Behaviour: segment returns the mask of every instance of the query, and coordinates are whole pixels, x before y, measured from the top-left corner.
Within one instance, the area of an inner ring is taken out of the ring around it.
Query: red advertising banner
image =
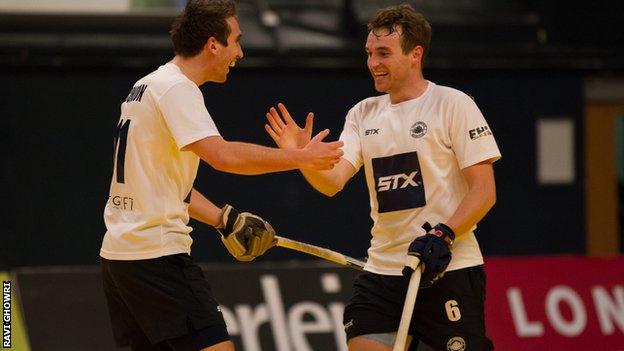
[[[595,258],[569,257],[542,257],[538,258],[490,258],[486,260],[487,284],[486,317],[488,335],[493,339],[497,351],[556,351],[560,350],[615,351],[624,350],[624,257],[599,259]]]

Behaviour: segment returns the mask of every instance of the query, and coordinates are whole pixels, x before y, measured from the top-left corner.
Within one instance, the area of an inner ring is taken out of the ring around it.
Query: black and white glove
[[[223,226],[217,230],[221,233],[221,239],[224,245],[233,257],[240,261],[250,261],[263,254],[276,244],[275,236],[275,232],[271,225],[260,217],[247,212],[240,213],[230,205],[223,206],[222,219]]]
[[[420,288],[425,288],[429,287],[438,279],[442,277],[452,258],[451,250],[455,236],[453,230],[445,224],[440,223],[433,227],[426,221],[422,227],[426,232],[426,234],[415,239],[410,245],[408,251],[408,259],[402,273],[409,277],[415,268],[410,264],[414,261],[410,256],[417,257],[425,266],[424,270],[421,277]]]

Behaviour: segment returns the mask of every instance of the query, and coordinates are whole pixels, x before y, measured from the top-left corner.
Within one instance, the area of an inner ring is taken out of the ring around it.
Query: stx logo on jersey
[[[381,192],[390,190],[394,190],[398,188],[399,180],[403,180],[403,181],[400,187],[402,189],[408,186],[418,186],[418,183],[413,179],[419,171],[412,171],[409,175],[405,174],[397,174],[388,176],[380,177],[378,181],[377,187],[377,192]]]
[[[474,140],[484,136],[491,135],[492,135],[492,133],[488,126],[484,126],[469,130],[469,135],[471,140]]]
[[[372,164],[375,188],[378,206],[378,212],[381,213],[421,207],[425,205],[425,192],[417,151],[384,157],[376,158],[371,159]]]
[[[380,128],[376,128],[378,129],[366,129],[365,132],[365,136],[367,136],[375,134],[379,134]]]

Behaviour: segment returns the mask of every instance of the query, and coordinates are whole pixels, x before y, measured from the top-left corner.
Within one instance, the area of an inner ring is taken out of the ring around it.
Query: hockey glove
[[[263,254],[270,248],[276,245],[275,232],[271,225],[260,217],[247,212],[240,213],[230,205],[225,205],[222,214],[223,227],[218,229],[221,234],[221,239],[224,245],[233,257],[240,261],[250,261]]]
[[[450,249],[456,236],[452,229],[443,223],[438,224],[432,228],[428,221],[422,226],[427,233],[423,236],[416,238],[410,245],[408,249],[408,255],[415,256],[425,265],[420,284],[420,288],[425,288],[429,287],[438,279],[442,277],[451,260],[452,255]],[[403,274],[407,276],[411,275],[413,269],[406,265],[403,270]]]

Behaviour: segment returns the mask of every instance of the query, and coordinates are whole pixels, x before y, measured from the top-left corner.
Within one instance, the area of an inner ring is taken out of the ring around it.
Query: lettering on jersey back
[[[129,94],[124,101],[126,102],[139,101],[141,100],[144,93],[147,87],[148,86],[144,84],[142,85],[136,86],[132,88]]]
[[[426,203],[421,171],[417,151],[384,157],[376,158],[371,159],[378,205],[378,212],[381,213],[423,207]]]

